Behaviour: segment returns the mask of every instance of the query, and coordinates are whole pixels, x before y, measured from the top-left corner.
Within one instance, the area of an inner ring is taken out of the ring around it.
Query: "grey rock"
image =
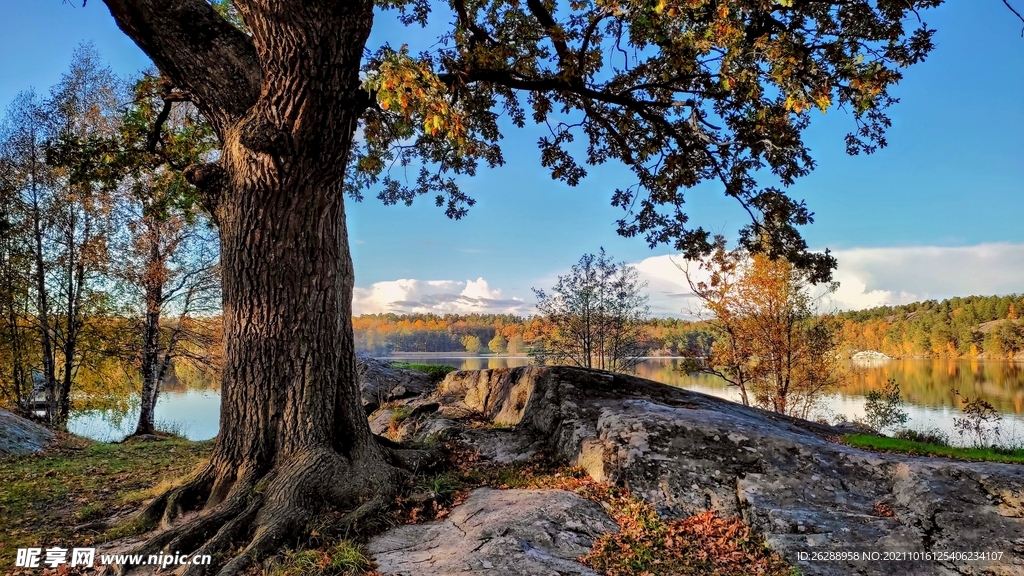
[[[483,488],[475,490],[443,521],[398,527],[372,539],[367,546],[383,574],[398,576],[456,576],[482,574],[498,576],[574,575],[597,576],[595,572],[578,562],[577,558],[587,554],[598,536],[619,529],[599,505],[572,493],[560,490],[497,490]]]
[[[766,537],[769,544],[808,575],[887,575],[895,569],[906,575],[963,574],[1024,575],[1024,467],[1009,464],[979,463],[864,451],[833,442],[843,432],[831,426],[801,420],[628,376],[568,367],[529,367],[448,374],[436,393],[447,406],[477,414],[499,425],[502,430],[468,428],[459,434],[496,461],[523,459],[542,447],[583,468],[597,480],[620,483],[670,517],[685,517],[711,508],[725,516],[738,516]],[[903,553],[932,554],[982,552],[1002,553],[998,559],[971,560],[953,556],[927,560],[812,561],[810,554],[823,553]]]
[[[438,402],[422,397],[414,397],[391,402],[372,413],[369,417],[370,428],[376,435],[384,435],[395,441],[401,442],[409,440],[421,435],[421,428],[434,420],[424,420],[423,416],[437,412],[440,406]]]
[[[371,430],[375,435],[386,435],[390,427],[392,422],[395,418],[395,413],[393,409],[387,408],[382,408],[375,411],[369,418],[369,422]]]
[[[367,357],[359,357],[357,361],[357,369],[359,377],[362,402],[367,414],[371,414],[388,401],[427,394],[434,390],[435,386],[428,375],[414,370],[393,367],[387,362]]]
[[[834,426],[838,433],[843,434],[854,434],[879,435],[878,432],[866,424],[860,422],[850,421],[844,421]]]
[[[55,437],[52,431],[27,419],[5,410],[0,410],[0,459],[9,456],[28,454],[40,451],[54,441]]]
[[[866,350],[862,351],[858,351],[851,356],[851,360],[855,361],[882,361],[891,360],[891,357],[879,351],[871,350]]]

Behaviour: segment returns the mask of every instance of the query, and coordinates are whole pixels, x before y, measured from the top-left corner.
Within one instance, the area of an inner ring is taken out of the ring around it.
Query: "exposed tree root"
[[[148,504],[137,514],[136,521],[145,526],[155,526],[159,521],[159,526],[167,528],[179,517],[184,510],[195,508],[202,504],[204,498],[208,496],[217,474],[213,464],[207,464],[184,483],[163,493]]]
[[[312,449],[295,454],[265,473],[229,470],[209,464],[184,484],[159,496],[138,513],[137,519],[152,527],[158,520],[161,530],[129,554],[147,556],[162,553],[212,556],[214,566],[194,564],[177,567],[176,572],[185,576],[206,576],[215,572],[220,576],[233,576],[247,570],[255,563],[275,553],[290,540],[294,542],[308,531],[311,521],[328,511],[341,512],[341,525],[347,530],[358,529],[370,518],[380,513],[393,503],[411,474],[437,464],[440,460],[437,454],[382,445],[368,451],[368,455],[351,461],[331,449]],[[176,524],[183,512],[202,508],[197,516]],[[122,575],[131,572],[134,566],[118,566],[117,573]]]

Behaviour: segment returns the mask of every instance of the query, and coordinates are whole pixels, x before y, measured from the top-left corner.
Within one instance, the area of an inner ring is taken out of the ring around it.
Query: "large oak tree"
[[[795,227],[811,222],[812,213],[782,190],[814,167],[801,135],[814,108],[844,107],[856,125],[846,141],[851,154],[883,146],[890,87],[900,79],[900,69],[921,60],[931,48],[931,33],[917,13],[942,0],[448,0],[247,0],[211,4],[206,0],[103,0],[119,25],[173,82],[177,97],[191,100],[213,124],[223,150],[217,162],[190,167],[188,174],[220,228],[227,360],[223,375],[221,429],[209,466],[143,510],[143,520],[162,517],[164,528],[143,547],[228,555],[240,541],[249,544],[220,567],[223,574],[237,573],[293,535],[318,511],[338,508],[356,519],[389,502],[416,457],[372,436],[359,400],[350,316],[353,279],[343,199],[378,185],[385,203],[409,202],[427,192],[456,219],[473,203],[458,187],[456,176],[501,163],[499,117],[521,127],[530,120],[551,130],[539,143],[541,165],[572,186],[580,182],[589,166],[617,160],[633,170],[635,185],[613,192],[612,203],[624,209],[618,232],[699,255],[711,249],[708,232],[691,224],[682,208],[688,188],[715,180],[751,214],[740,243],[753,250],[781,256],[825,280],[835,263],[830,255],[810,253]],[[407,26],[435,19],[451,23],[430,52],[415,54],[388,46],[366,50],[376,8],[393,11]],[[412,166],[416,177],[409,181],[389,176],[390,166]],[[204,509],[190,520],[175,523],[182,509]]]

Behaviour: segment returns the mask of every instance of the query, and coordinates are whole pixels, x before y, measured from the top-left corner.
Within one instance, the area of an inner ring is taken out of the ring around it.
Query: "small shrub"
[[[413,409],[406,405],[399,405],[392,408],[391,423],[399,424],[410,417],[413,413]]]
[[[412,416],[413,412],[412,408],[406,405],[398,405],[391,408],[392,413],[388,425],[388,434],[393,437],[397,434],[403,422]]]
[[[953,393],[962,403],[963,418],[953,418],[954,427],[960,436],[973,436],[975,446],[979,447],[991,444],[994,445],[1000,434],[1000,415],[991,404],[979,397],[972,399],[962,394],[954,388]]]
[[[458,480],[452,476],[447,474],[442,474],[435,477],[431,483],[431,491],[439,497],[446,498],[452,497],[463,485]]]
[[[881,432],[891,428],[904,425],[909,420],[909,415],[903,408],[903,404],[898,383],[891,377],[882,391],[874,390],[868,392],[865,408],[865,423],[875,430]]]
[[[936,428],[922,430],[902,429],[895,433],[895,437],[915,442],[940,446],[949,446],[949,439],[946,433]]]

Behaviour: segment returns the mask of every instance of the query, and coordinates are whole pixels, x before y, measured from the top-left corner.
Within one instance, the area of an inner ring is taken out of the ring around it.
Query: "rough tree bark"
[[[418,454],[383,445],[371,432],[359,400],[351,316],[353,278],[342,193],[344,169],[358,119],[369,102],[357,76],[363,49],[372,23],[371,1],[285,0],[239,0],[235,2],[252,36],[234,29],[204,0],[104,0],[118,24],[180,89],[188,91],[215,128],[223,146],[218,164],[191,167],[187,172],[219,226],[223,275],[223,313],[227,355],[222,384],[221,429],[209,464],[181,486],[157,498],[139,513],[141,522],[159,522],[163,529],[139,549],[142,554],[163,550],[229,556],[219,573],[235,575],[300,531],[314,515],[331,506],[346,513],[353,522],[391,502]],[[194,518],[176,524],[182,510],[202,508]],[[204,566],[190,566],[186,574],[203,574]],[[246,543],[239,554],[229,557],[239,543]]]

